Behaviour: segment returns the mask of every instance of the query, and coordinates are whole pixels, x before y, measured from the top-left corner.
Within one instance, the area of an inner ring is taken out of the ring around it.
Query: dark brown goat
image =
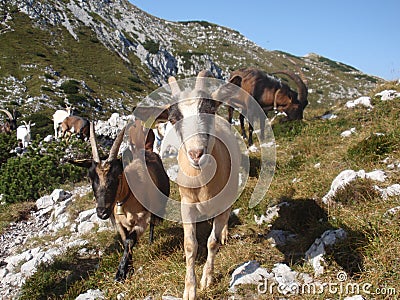
[[[99,218],[104,220],[110,218],[116,226],[124,245],[124,252],[115,276],[115,281],[121,281],[125,280],[132,257],[132,250],[135,245],[146,229],[149,222],[150,224],[150,242],[153,238],[153,230],[156,219],[138,200],[131,190],[129,184],[134,183],[140,191],[139,194],[145,198],[141,200],[159,203],[160,194],[150,183],[143,180],[143,173],[147,170],[154,184],[164,195],[169,196],[170,188],[169,179],[164,169],[160,158],[156,153],[144,150],[145,144],[143,128],[138,120],[129,130],[129,136],[132,152],[132,161],[123,169],[122,159],[116,158],[125,132],[125,128],[119,133],[112,146],[107,160],[100,160],[92,122],[90,125],[90,140],[93,158],[88,160],[75,162],[75,164],[89,168],[89,176],[96,201],[96,211]],[[138,158],[137,152],[145,151],[145,160]]]
[[[65,118],[61,124],[62,132],[61,138],[62,137],[63,139],[67,133],[67,140],[69,139],[71,135],[75,133],[83,140],[88,139],[89,137],[89,122],[87,119],[77,116],[70,116]]]
[[[12,134],[10,133],[15,130],[16,130],[17,126],[16,119],[16,115],[15,110],[13,113],[15,114],[13,115],[8,111],[4,109],[0,109],[0,111],[6,114],[8,118],[4,124],[0,126],[0,133]]]
[[[232,90],[228,84],[223,86],[214,93],[214,97],[237,108],[241,109],[242,113],[240,117],[241,128],[243,137],[247,138],[244,127],[244,114],[249,118],[249,137],[248,142],[249,146],[253,144],[252,136],[253,130],[252,124],[255,118],[260,118],[261,138],[264,138],[265,116],[253,115],[250,103],[250,95],[254,98],[261,107],[265,113],[274,110],[278,112],[284,112],[287,116],[287,120],[299,120],[303,118],[303,112],[308,103],[307,97],[308,91],[306,86],[299,76],[289,71],[279,71],[272,74],[284,74],[290,77],[297,85],[297,92],[293,91],[288,85],[277,78],[262,71],[254,68],[247,68],[234,71],[230,76],[229,83],[239,86],[247,93],[240,93],[232,94]],[[228,121],[232,122],[233,107],[229,106],[229,112]]]

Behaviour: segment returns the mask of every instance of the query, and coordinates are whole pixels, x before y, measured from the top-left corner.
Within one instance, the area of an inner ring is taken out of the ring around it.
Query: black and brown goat
[[[72,134],[76,134],[83,140],[87,140],[89,137],[90,133],[89,126],[89,122],[87,119],[77,116],[69,116],[65,118],[61,124],[62,133],[61,136],[63,139],[67,134],[67,139],[68,141]]]
[[[299,120],[303,119],[303,112],[308,103],[307,97],[308,93],[307,87],[301,78],[292,72],[288,71],[279,71],[272,74],[284,74],[290,77],[297,85],[297,92],[293,91],[288,85],[279,79],[260,70],[253,68],[247,68],[234,71],[231,75],[229,80],[229,84],[223,86],[212,95],[217,99],[231,105],[228,109],[229,111],[228,121],[232,122],[233,107],[241,109],[240,120],[241,130],[244,138],[247,138],[244,126],[244,115],[248,117],[249,125],[249,133],[248,142],[249,146],[253,144],[252,136],[253,130],[252,124],[255,118],[260,118],[261,138],[264,138],[265,116],[254,113],[258,109],[252,109],[251,96],[255,99],[265,113],[269,111],[284,112],[287,116],[286,120]],[[231,88],[230,83],[238,86],[246,92],[237,94],[237,90]]]
[[[8,110],[2,109],[0,109],[0,111],[6,114],[8,118],[4,124],[0,126],[0,133],[12,134],[10,133],[15,130],[16,130],[17,126],[16,119],[16,112],[14,111],[12,115]]]
[[[115,225],[122,239],[124,246],[124,252],[115,276],[115,281],[121,281],[125,280],[132,257],[132,250],[150,223],[150,242],[153,238],[153,230],[156,217],[153,215],[142,205],[143,201],[157,202],[160,195],[154,185],[164,194],[168,197],[170,189],[169,179],[164,169],[160,158],[156,153],[145,150],[145,140],[142,126],[140,122],[136,121],[134,125],[130,127],[128,134],[133,154],[133,159],[124,169],[122,161],[117,155],[125,133],[125,128],[119,133],[111,148],[108,158],[104,160],[100,159],[95,136],[93,123],[90,124],[90,140],[92,151],[92,159],[84,161],[76,162],[76,164],[89,168],[89,175],[96,202],[96,211],[99,218],[104,220],[110,218]],[[143,197],[147,197],[150,199],[143,199],[139,202],[135,192],[135,196],[129,186],[133,182],[142,193]],[[154,184],[153,185],[144,179],[143,173],[148,171]],[[143,161],[136,153],[141,151],[145,153]]]

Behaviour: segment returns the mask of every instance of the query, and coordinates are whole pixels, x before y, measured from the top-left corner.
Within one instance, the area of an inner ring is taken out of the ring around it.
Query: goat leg
[[[132,257],[132,250],[135,245],[136,245],[137,241],[137,235],[136,231],[132,231],[134,232],[129,233],[124,242],[124,252],[121,260],[119,264],[117,272],[115,276],[115,281],[116,281],[120,282],[125,280],[126,279],[129,265],[131,263]]]
[[[249,122],[249,131],[248,144],[249,146],[253,145],[253,132],[254,130],[252,124],[251,126],[251,122]]]
[[[228,109],[228,119],[227,119],[229,123],[229,124],[233,124],[232,123],[234,108],[231,106],[229,106]]]
[[[243,139],[247,139],[247,137],[245,129],[244,119],[244,115],[240,114],[239,116],[240,124],[241,131]]]
[[[149,243],[152,244],[154,239],[154,229],[156,218],[152,213],[151,215],[150,222],[149,239]]]

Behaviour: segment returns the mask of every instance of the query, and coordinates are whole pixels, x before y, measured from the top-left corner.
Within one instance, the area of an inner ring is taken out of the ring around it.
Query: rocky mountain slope
[[[339,100],[360,96],[382,79],[364,74],[352,67],[314,54],[300,57],[277,51],[266,51],[236,31],[203,21],[183,22],[169,22],[143,12],[126,0],[42,0],[38,1],[22,0],[1,1],[0,9],[0,106],[5,107],[19,106],[23,113],[40,111],[51,112],[68,102],[76,106],[79,112],[91,116],[95,111],[109,114],[114,111],[129,112],[134,104],[142,97],[164,83],[170,75],[184,76],[195,75],[200,69],[209,68],[218,78],[226,78],[231,70],[246,66],[255,66],[270,72],[280,69],[289,69],[302,73],[310,89],[310,107],[329,107]]]

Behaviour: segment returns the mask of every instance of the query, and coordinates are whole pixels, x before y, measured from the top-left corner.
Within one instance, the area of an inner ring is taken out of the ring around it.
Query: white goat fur
[[[64,110],[57,110],[53,115],[54,131],[54,135],[56,139],[59,137],[58,134],[61,123],[63,122],[65,118],[72,115],[73,107],[71,106],[66,106],[66,109]]]
[[[23,120],[24,125],[19,125],[21,126],[17,127],[16,133],[17,131],[17,140],[21,140],[22,144],[24,148],[28,146],[30,142],[31,138],[31,127],[35,125],[34,122],[32,125],[30,121],[27,123],[24,121]]]
[[[229,146],[229,150],[221,140],[215,138],[212,148],[208,152],[215,160],[217,166],[214,176],[209,181],[198,188],[191,188],[178,184],[182,203],[203,203],[217,195],[223,197],[217,199],[230,199],[231,205],[237,196],[240,151],[234,136],[232,136],[229,126],[220,126],[216,121],[215,126],[216,136],[227,136],[231,138]],[[182,213],[184,234],[184,248],[186,259],[186,267],[185,288],[183,298],[185,300],[192,300],[196,298],[196,288],[195,261],[198,247],[198,243],[196,237],[196,223],[187,222],[190,217],[185,209],[182,209]],[[214,218],[212,230],[207,242],[208,253],[207,260],[204,266],[200,286],[201,289],[207,288],[213,281],[214,260],[220,243],[225,244],[228,234],[228,221],[231,209],[230,207]],[[184,147],[180,147],[178,154],[178,158],[179,170],[187,176],[191,177],[200,175],[201,170],[192,166],[186,150],[192,146],[196,147],[198,145],[188,145],[187,140]],[[173,78],[169,80],[173,93],[177,91],[177,85],[175,79]],[[200,73],[197,77],[211,77],[206,73]],[[177,104],[184,110],[186,105]],[[196,90],[190,94],[195,98]],[[187,110],[185,113],[190,114]]]

